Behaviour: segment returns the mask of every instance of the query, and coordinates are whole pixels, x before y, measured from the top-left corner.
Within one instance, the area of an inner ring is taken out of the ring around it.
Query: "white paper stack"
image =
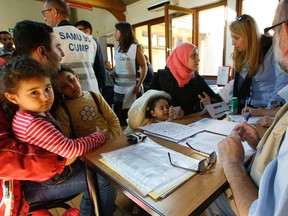
[[[169,161],[168,152],[170,153],[172,161],[176,165],[187,168],[197,170],[199,161],[162,146],[147,138],[141,143],[110,152],[101,154],[103,158],[100,160],[131,183],[143,195],[149,195],[156,199],[160,197],[164,197],[196,173],[194,172],[172,166]]]

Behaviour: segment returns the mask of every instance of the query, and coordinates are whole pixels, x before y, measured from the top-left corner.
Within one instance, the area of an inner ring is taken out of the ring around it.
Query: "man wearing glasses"
[[[239,215],[287,215],[288,195],[288,182],[286,177],[288,168],[288,104],[286,103],[279,111],[276,116],[275,121],[265,134],[261,140],[255,128],[245,123],[238,124],[232,134],[218,144],[219,152],[219,157],[223,166],[224,172],[232,190],[235,202]],[[273,42],[275,46],[275,58],[280,68],[286,73],[288,73],[288,0],[281,0],[276,10],[272,28],[265,28],[265,31],[274,30]],[[206,215],[236,215],[227,204],[222,194],[206,211]],[[258,148],[251,164],[251,171],[247,172],[244,163],[244,151],[241,143],[241,139],[247,141],[250,145]]]
[[[92,91],[101,92],[99,91],[105,84],[105,79],[106,77],[104,61],[98,60],[99,56],[100,55],[96,55],[99,48],[96,43],[92,38],[76,28],[69,22],[70,11],[67,3],[63,0],[46,0],[43,6],[42,15],[44,16],[44,20],[52,27],[54,27],[54,31],[60,42],[62,48],[65,53],[65,57],[63,58],[62,63],[68,66],[73,69],[80,79],[81,88],[85,91]]]

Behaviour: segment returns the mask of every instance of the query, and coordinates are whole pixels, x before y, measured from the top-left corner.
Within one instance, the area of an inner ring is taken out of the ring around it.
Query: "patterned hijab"
[[[175,78],[177,80],[179,87],[182,87],[189,82],[192,77],[194,77],[194,72],[196,71],[191,71],[187,68],[188,64],[188,60],[193,50],[197,48],[194,44],[188,43],[183,43],[179,45],[178,45],[171,53],[167,60],[167,67],[168,67]]]

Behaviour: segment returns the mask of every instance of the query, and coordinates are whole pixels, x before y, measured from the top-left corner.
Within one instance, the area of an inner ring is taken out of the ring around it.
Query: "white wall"
[[[41,12],[43,3],[39,1],[31,0],[0,0],[0,28],[1,32],[3,30],[8,31],[9,28],[13,28],[15,26],[16,22],[26,19],[36,21],[44,21]]]
[[[43,2],[34,0],[0,0],[0,30],[7,30],[14,27],[17,22],[26,19],[42,22],[45,22],[41,13]],[[88,21],[92,24],[93,30],[93,35],[97,38],[105,35],[114,33],[114,26],[118,21],[111,13],[106,10],[94,8],[92,11],[81,9],[75,9],[75,17],[72,18],[78,20],[84,19]],[[164,10],[156,11],[148,11],[147,7],[155,3],[159,2],[159,0],[142,0],[142,1],[135,3],[131,5],[127,6],[126,16],[126,20],[132,24],[138,23],[153,19],[164,15]],[[191,8],[206,5],[212,3],[220,1],[218,0],[179,0],[178,6],[182,7]],[[236,0],[228,0],[228,22],[234,20],[236,16],[235,9],[235,4]],[[229,30],[227,28],[226,37],[227,35],[226,46],[226,62],[229,63],[230,61],[230,53],[232,52],[232,48]]]
[[[77,9],[77,16],[78,20],[85,20],[89,21],[92,25],[93,31],[93,35],[97,38],[104,35],[109,34],[112,32],[114,32],[115,28],[114,26],[118,21],[109,11],[101,9],[95,8],[94,7],[92,11],[81,9]]]
[[[154,11],[148,11],[147,8],[151,5],[160,1],[161,0],[142,0],[142,1],[135,3],[131,5],[127,6],[126,17],[127,21],[131,23],[132,24],[134,24],[142,22],[159,17],[164,16],[164,10]],[[220,0],[179,0],[179,4],[176,6],[187,8],[191,8],[205,5],[217,2]]]
[[[9,28],[13,28],[17,22],[26,19],[41,22],[45,22],[41,13],[43,2],[34,0],[0,0],[0,31],[4,30],[8,31]],[[94,8],[92,11],[81,9],[76,9],[76,18],[79,20],[83,19],[91,22],[93,29],[93,35],[98,38],[99,36],[114,32],[114,24],[119,21],[115,18],[112,14],[106,10]]]

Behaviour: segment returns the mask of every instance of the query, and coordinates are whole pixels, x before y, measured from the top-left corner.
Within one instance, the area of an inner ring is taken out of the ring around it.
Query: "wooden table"
[[[104,177],[129,198],[140,206],[151,215],[179,216],[194,215],[199,215],[229,186],[219,160],[215,164],[211,166],[209,170],[201,174],[196,174],[164,199],[155,200],[149,196],[142,197],[139,193],[129,182],[99,161],[101,157],[101,153],[107,152],[128,146],[126,135],[121,137],[110,139],[102,146],[82,156],[82,160],[92,169]],[[203,160],[204,156],[186,147],[156,137],[150,136],[150,138],[159,144],[194,158]],[[178,121],[179,123],[188,124],[197,121],[204,117],[198,117],[198,112],[197,114],[189,115]]]
[[[113,185],[150,214],[153,215],[163,215],[167,216],[171,215],[175,216],[188,215],[192,213],[192,215],[199,215],[215,200],[217,196],[223,192],[228,185],[219,160],[215,165],[211,166],[209,170],[202,174],[197,174],[190,179],[169,195],[163,199],[155,200],[148,196],[142,197],[136,189],[127,181],[98,160],[101,158],[101,153],[107,152],[128,146],[126,135],[117,138],[108,140],[104,145],[82,156],[82,160],[91,168],[112,183]],[[158,138],[150,136],[150,138],[161,145],[197,159],[203,159],[204,156],[186,147]],[[197,114],[189,115],[178,121],[179,123],[188,124],[201,119]]]

